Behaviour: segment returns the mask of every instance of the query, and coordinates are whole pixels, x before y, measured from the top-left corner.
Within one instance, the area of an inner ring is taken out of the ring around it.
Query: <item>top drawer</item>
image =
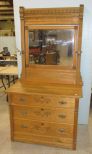
[[[34,106],[40,106],[55,107],[63,107],[74,108],[75,106],[75,99],[73,98],[69,98],[63,97],[59,95],[54,95],[38,94],[32,94],[28,95],[24,94],[12,94],[11,99],[11,103],[14,104],[19,105]]]

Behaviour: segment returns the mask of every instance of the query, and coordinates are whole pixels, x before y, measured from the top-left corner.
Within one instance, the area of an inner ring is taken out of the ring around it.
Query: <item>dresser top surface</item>
[[[81,97],[82,95],[82,88],[81,86],[71,85],[63,85],[65,84],[61,85],[60,84],[58,85],[54,84],[52,85],[48,84],[44,85],[38,84],[40,85],[36,84],[35,85],[31,83],[29,84],[31,85],[20,82],[22,81],[17,81],[16,84],[15,84],[6,90],[6,93],[12,93],[27,94],[33,93],[44,94],[50,94],[61,95],[65,96],[68,95],[66,96],[77,97]]]

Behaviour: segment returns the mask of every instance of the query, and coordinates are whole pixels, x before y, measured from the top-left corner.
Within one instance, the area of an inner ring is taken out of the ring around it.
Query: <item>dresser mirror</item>
[[[37,29],[33,29],[29,30],[28,41],[29,39],[29,64],[33,64],[48,65],[54,65],[69,66],[73,66],[74,53],[75,47],[75,42],[74,44],[76,38],[75,37],[75,29],[63,28],[61,30],[59,25],[55,30],[54,25],[52,28],[48,27],[44,29],[44,27]]]

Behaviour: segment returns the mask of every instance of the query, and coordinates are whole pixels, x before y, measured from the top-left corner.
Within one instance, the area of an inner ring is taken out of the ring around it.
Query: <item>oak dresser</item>
[[[82,31],[83,9],[83,5],[80,5],[80,7],[54,8],[30,9],[20,8],[21,28],[21,34],[22,56],[22,70],[21,79],[14,85],[7,90],[10,109],[11,136],[11,141],[17,141],[30,143],[45,144],[53,146],[76,149],[77,128],[78,110],[79,98],[82,97],[82,82],[80,72],[80,59],[81,53]]]

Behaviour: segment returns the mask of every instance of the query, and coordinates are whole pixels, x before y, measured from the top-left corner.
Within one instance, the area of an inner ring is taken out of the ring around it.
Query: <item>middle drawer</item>
[[[75,110],[63,108],[56,108],[52,109],[48,108],[34,107],[29,107],[31,108],[18,106],[13,105],[12,108],[14,118],[27,119],[32,119],[36,120],[35,119],[39,121],[42,120],[40,121],[44,120],[42,121],[57,122],[55,121],[62,123],[60,122],[65,123],[69,123],[73,124],[74,123],[74,119],[76,115],[76,112],[73,111]]]

